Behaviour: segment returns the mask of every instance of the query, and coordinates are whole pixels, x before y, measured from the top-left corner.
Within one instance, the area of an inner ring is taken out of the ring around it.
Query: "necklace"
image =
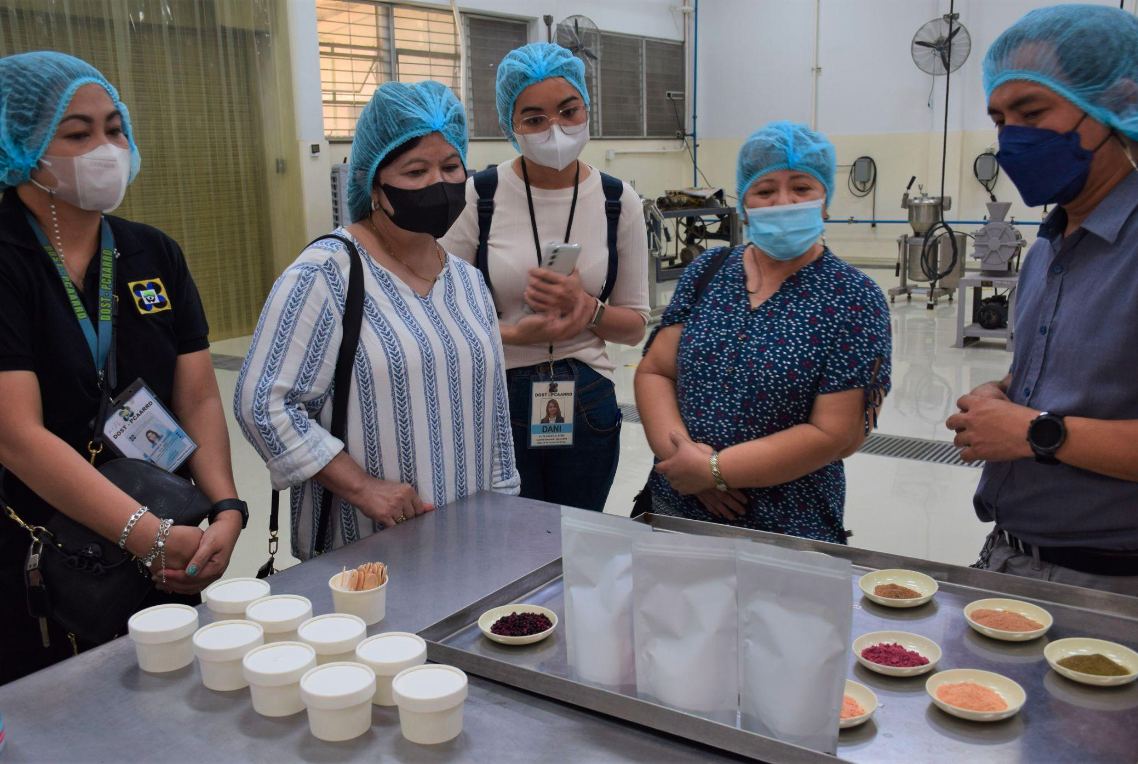
[[[399,262],[413,275],[421,280],[429,283],[433,285],[437,282],[438,276],[432,277],[424,277],[412,268],[408,262],[396,254],[376,226],[372,217],[368,215],[368,222],[382,245],[389,255],[394,259]],[[445,259],[441,248],[436,240],[434,243],[439,260],[440,268],[440,275],[445,266]]]

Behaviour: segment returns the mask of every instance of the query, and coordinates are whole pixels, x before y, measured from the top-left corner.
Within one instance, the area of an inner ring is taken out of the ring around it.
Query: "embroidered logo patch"
[[[128,286],[134,299],[135,304],[139,312],[144,315],[169,310],[171,305],[163,284],[159,278],[142,281],[130,282]]]

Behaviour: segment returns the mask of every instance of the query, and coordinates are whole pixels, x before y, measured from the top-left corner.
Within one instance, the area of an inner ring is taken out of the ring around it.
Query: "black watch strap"
[[[246,502],[233,498],[229,499],[224,499],[214,504],[210,511],[208,518],[210,523],[214,522],[218,514],[225,511],[235,510],[241,513],[242,519],[242,531],[246,528],[249,518],[249,512]]]
[[[1066,430],[1064,421],[1062,416],[1049,412],[1044,412],[1030,423],[1028,431],[1028,441],[1038,463],[1050,465],[1057,465],[1062,462],[1054,456],[1066,440]],[[1046,438],[1046,442],[1041,442],[1040,431],[1047,433],[1048,427],[1052,432],[1052,437]]]

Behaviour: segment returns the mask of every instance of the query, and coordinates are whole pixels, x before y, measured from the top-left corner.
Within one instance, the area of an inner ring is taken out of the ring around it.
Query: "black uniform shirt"
[[[95,362],[54,264],[38,241],[14,188],[7,188],[0,203],[0,371],[23,370],[35,372],[40,387],[45,427],[85,456],[101,399]],[[166,407],[171,409],[177,356],[208,348],[208,329],[201,301],[180,248],[172,239],[153,227],[107,215],[117,253],[114,293],[118,299],[116,395],[141,377]],[[43,523],[53,510],[10,474],[3,485],[6,498],[26,522]],[[0,517],[0,556],[7,558],[15,548],[26,551],[27,535],[6,517]],[[92,257],[80,296],[92,317],[97,312],[99,256]],[[107,447],[98,459],[98,464],[115,457]],[[13,532],[19,536],[19,543],[13,547]]]

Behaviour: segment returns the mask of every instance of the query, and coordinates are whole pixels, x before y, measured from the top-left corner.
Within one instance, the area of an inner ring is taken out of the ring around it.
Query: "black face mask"
[[[391,221],[401,229],[412,232],[428,234],[437,239],[443,236],[459,216],[466,205],[465,182],[453,183],[442,181],[417,189],[404,189],[385,184],[381,186],[393,211],[390,215]]]

